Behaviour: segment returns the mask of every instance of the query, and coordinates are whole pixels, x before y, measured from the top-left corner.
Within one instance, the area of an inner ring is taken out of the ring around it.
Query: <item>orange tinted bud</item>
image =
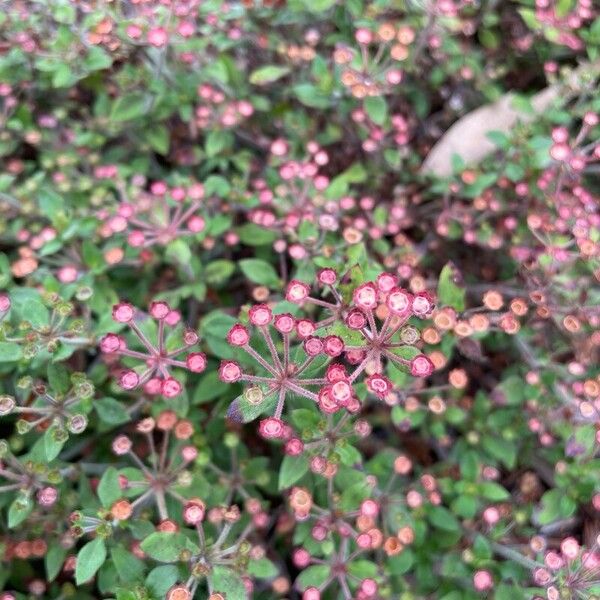
[[[600,385],[596,380],[589,379],[584,382],[583,387],[584,394],[589,397],[593,397],[594,398],[600,396]]]
[[[166,595],[166,600],[190,600],[191,596],[191,593],[185,585],[176,585],[169,589]]]
[[[500,327],[508,334],[516,334],[520,329],[520,323],[516,320],[512,314],[505,314],[500,321]]]
[[[435,369],[440,369],[444,367],[447,361],[447,357],[440,351],[433,351],[428,355],[433,364]]]
[[[398,41],[402,44],[407,45],[411,44],[415,38],[415,33],[414,29],[408,26],[401,26],[398,30],[397,37]]]
[[[527,312],[528,309],[525,301],[521,299],[513,299],[510,304],[510,310],[517,316],[524,316]]]
[[[395,28],[392,23],[386,22],[387,23],[382,23],[379,27],[377,31],[377,36],[383,41],[388,42],[395,38],[396,32]]]
[[[442,398],[435,396],[428,401],[428,406],[431,412],[435,414],[442,414],[446,409],[446,405]]]
[[[275,593],[280,595],[285,594],[290,590],[290,582],[284,577],[277,577],[272,583],[272,588]]]
[[[433,345],[438,343],[441,341],[441,337],[438,331],[431,327],[427,327],[429,328],[424,329],[422,333],[422,337],[425,343]]]
[[[179,528],[177,524],[173,521],[169,519],[166,519],[161,522],[157,527],[157,531],[164,532],[177,532]]]
[[[294,487],[291,492],[289,500],[290,506],[294,512],[296,512],[307,515],[312,507],[312,496],[306,488]]]
[[[564,327],[571,333],[577,333],[581,328],[581,324],[579,320],[575,317],[571,315],[564,316],[563,323]]]
[[[449,372],[449,382],[451,386],[457,389],[462,389],[466,386],[468,382],[468,378],[465,371],[462,369],[455,369]]]
[[[485,315],[477,314],[472,316],[469,320],[469,324],[475,332],[482,332],[486,331],[489,327],[489,319]]]
[[[473,330],[470,324],[464,321],[460,321],[455,324],[454,331],[459,337],[467,337],[473,334]]]
[[[412,463],[410,459],[404,455],[400,455],[395,459],[394,464],[394,471],[401,475],[406,475],[411,471],[412,467]]]
[[[158,416],[156,420],[156,425],[158,429],[165,431],[171,430],[177,422],[177,414],[173,411],[162,411]]]
[[[500,293],[493,290],[491,290],[483,295],[483,304],[487,309],[492,310],[500,310],[504,304],[504,299]]]
[[[132,506],[130,502],[126,499],[122,499],[117,501],[112,505],[111,509],[111,513],[114,519],[119,521],[128,519],[132,513]]]
[[[385,541],[383,548],[387,555],[392,556],[399,554],[403,549],[403,547],[399,540],[395,537],[388,537]]]
[[[433,319],[435,326],[444,331],[452,329],[456,323],[456,313],[454,309],[448,308],[444,308],[434,315]]]
[[[398,61],[402,61],[407,59],[409,55],[409,49],[405,46],[401,44],[394,44],[390,51],[390,55],[393,59]]]
[[[405,526],[400,529],[397,534],[398,538],[402,544],[407,545],[413,543],[415,537],[413,529],[409,526]]]
[[[252,294],[253,298],[256,302],[264,302],[268,300],[270,293],[268,288],[264,286],[257,286],[252,290]]]
[[[191,422],[187,420],[181,420],[176,424],[174,432],[177,439],[182,440],[186,440],[190,438],[193,434],[194,430],[193,426]]]
[[[377,528],[372,528],[367,532],[371,538],[371,548],[377,548],[381,546],[383,542],[383,535],[381,531]]]
[[[356,523],[357,529],[362,532],[367,531],[373,527],[375,523],[374,519],[370,517],[363,515],[357,516]]]

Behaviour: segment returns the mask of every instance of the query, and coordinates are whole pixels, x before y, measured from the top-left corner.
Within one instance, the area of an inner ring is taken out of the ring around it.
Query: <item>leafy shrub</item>
[[[600,597],[600,209],[598,177],[600,166],[600,15],[592,0],[517,0],[513,2],[352,0],[187,0],[95,2],[2,0],[0,15],[0,544],[0,599],[229,600],[261,599],[348,600],[592,599]]]

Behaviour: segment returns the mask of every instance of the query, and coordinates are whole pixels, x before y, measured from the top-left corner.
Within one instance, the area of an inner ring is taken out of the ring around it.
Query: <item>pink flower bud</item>
[[[4,313],[8,311],[10,309],[11,305],[11,301],[9,296],[5,294],[0,294],[0,313]]]
[[[285,447],[285,454],[292,456],[296,456],[300,455],[303,451],[304,447],[304,443],[300,439],[296,438],[291,438],[286,442]]]
[[[115,334],[109,333],[102,338],[100,342],[100,348],[102,352],[107,353],[113,353],[125,347],[125,343],[120,336]]]
[[[186,359],[186,366],[190,371],[198,373],[204,371],[206,367],[206,355],[200,352],[196,352],[188,355]]]
[[[124,389],[129,390],[133,389],[137,387],[139,383],[139,378],[136,372],[132,370],[126,370],[120,375],[118,383]]]
[[[274,324],[275,328],[282,334],[287,334],[291,333],[294,329],[296,323],[294,317],[289,314],[280,314],[275,317]]]
[[[355,33],[355,38],[358,43],[362,45],[369,45],[373,40],[373,36],[372,32],[365,28],[358,28]]]
[[[58,497],[58,491],[53,487],[47,487],[40,489],[37,493],[37,500],[40,505],[46,507],[52,506],[56,501]]]
[[[316,329],[314,323],[307,319],[299,319],[296,324],[296,329],[297,333],[300,338],[305,339],[313,335]]]
[[[238,363],[233,361],[223,360],[220,365],[219,370],[219,376],[220,380],[226,383],[234,383],[240,380],[242,376],[242,372],[240,367]]]
[[[354,290],[353,297],[354,303],[360,308],[364,310],[374,310],[377,306],[377,290],[374,284],[369,282],[359,286],[359,287]]]
[[[228,343],[234,346],[242,346],[246,345],[249,341],[250,337],[248,330],[243,325],[239,324],[235,324],[229,331],[227,335],[227,339]]]
[[[426,377],[430,375],[434,370],[434,366],[430,359],[426,355],[421,354],[413,358],[410,363],[410,371],[413,376],[420,377]]]
[[[124,302],[120,302],[113,307],[112,314],[112,318],[116,321],[122,323],[126,323],[130,322],[133,318],[135,313],[135,309],[130,303]]]
[[[206,222],[204,218],[198,215],[194,215],[188,219],[186,225],[189,231],[193,233],[199,233],[203,231],[206,226]]]
[[[252,307],[249,312],[249,319],[252,324],[260,327],[268,325],[272,319],[272,312],[270,308],[265,304],[260,304]]]
[[[486,570],[478,570],[473,576],[473,582],[474,586],[477,591],[487,591],[493,587],[493,580],[491,574]]]
[[[325,376],[329,383],[334,383],[338,381],[345,380],[347,377],[346,369],[342,364],[333,363],[328,366]]]
[[[427,315],[433,311],[434,306],[429,295],[425,292],[420,292],[413,297],[412,302],[412,311],[416,316],[423,317]]]
[[[310,287],[306,283],[296,280],[291,280],[287,287],[285,298],[290,302],[299,303],[306,299],[310,292]]]
[[[144,385],[144,390],[147,394],[152,395],[157,395],[162,393],[162,389],[163,381],[158,377],[153,377],[147,381]]]
[[[180,394],[182,390],[181,384],[175,379],[171,377],[167,377],[162,383],[162,387],[161,391],[164,396],[168,398],[173,398]]]
[[[131,440],[125,435],[121,435],[113,440],[112,447],[113,452],[117,455],[122,455],[126,454],[131,450],[132,444]]]
[[[391,381],[381,374],[374,373],[365,380],[368,390],[383,399],[392,389],[392,385]]]
[[[327,355],[331,357],[336,357],[342,354],[345,346],[343,340],[338,336],[333,335],[327,336],[324,340],[324,350]]]
[[[389,273],[381,273],[377,278],[376,282],[378,287],[381,292],[387,293],[391,291],[397,284],[397,276]]]
[[[410,312],[412,303],[412,295],[408,292],[400,288],[395,288],[388,295],[386,304],[390,311],[395,314],[403,316]]]
[[[299,548],[293,552],[292,558],[294,565],[300,569],[302,569],[309,565],[311,560],[311,557],[308,551],[303,548]]]
[[[162,47],[166,45],[168,41],[168,35],[165,29],[161,27],[157,27],[149,30],[147,36],[148,43],[155,47]],[[161,182],[155,182],[158,183],[163,183]]]
[[[306,588],[302,596],[302,600],[320,600],[321,598],[321,593],[316,587],[312,586],[307,588]]]
[[[274,439],[282,437],[284,426],[283,422],[279,419],[273,417],[269,417],[262,420],[259,425],[259,434],[263,437],[267,439]]]
[[[313,357],[318,355],[323,352],[323,343],[321,338],[312,336],[305,340],[303,346],[305,351],[307,355]]]
[[[183,511],[183,517],[186,523],[191,525],[195,525],[203,521],[205,516],[205,510],[206,508],[204,502],[198,499],[192,499],[185,504]]]
[[[332,285],[336,282],[337,278],[337,274],[333,269],[329,268],[325,268],[320,270],[318,274],[318,278],[319,282],[323,285]]]
[[[169,305],[165,302],[160,301],[156,301],[151,303],[149,311],[152,317],[156,319],[162,320],[169,314],[170,310]]]

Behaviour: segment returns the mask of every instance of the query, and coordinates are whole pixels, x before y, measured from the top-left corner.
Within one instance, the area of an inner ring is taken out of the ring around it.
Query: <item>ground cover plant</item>
[[[0,600],[237,600],[298,599],[307,600],[592,600],[600,595],[600,6],[591,0],[0,0]]]

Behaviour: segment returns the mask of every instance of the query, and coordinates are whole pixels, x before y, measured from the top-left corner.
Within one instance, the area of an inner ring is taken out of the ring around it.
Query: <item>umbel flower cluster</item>
[[[228,331],[227,340],[231,346],[240,348],[254,361],[256,374],[245,373],[238,361],[224,360],[219,369],[219,377],[226,383],[242,382],[249,384],[244,393],[244,401],[256,407],[273,407],[272,415],[260,422],[260,434],[268,438],[285,438],[289,432],[281,418],[288,399],[298,396],[312,400],[323,414],[333,414],[345,410],[351,413],[358,413],[362,407],[354,386],[362,382],[370,395],[383,399],[393,391],[393,382],[385,375],[388,364],[406,370],[413,376],[426,377],[434,371],[433,362],[415,347],[420,338],[419,330],[407,323],[411,317],[424,318],[432,313],[434,306],[431,297],[425,293],[413,294],[399,287],[397,275],[382,272],[375,281],[366,282],[344,292],[349,298],[344,301],[335,269],[327,268],[317,273],[318,291],[311,297],[311,285],[293,279],[286,288],[285,299],[299,307],[316,309],[317,318],[298,318],[289,313],[274,314],[267,304],[254,305],[248,312],[248,327],[238,322]],[[251,345],[253,331],[269,351],[263,354]],[[238,409],[234,403],[229,414],[233,417]]]

